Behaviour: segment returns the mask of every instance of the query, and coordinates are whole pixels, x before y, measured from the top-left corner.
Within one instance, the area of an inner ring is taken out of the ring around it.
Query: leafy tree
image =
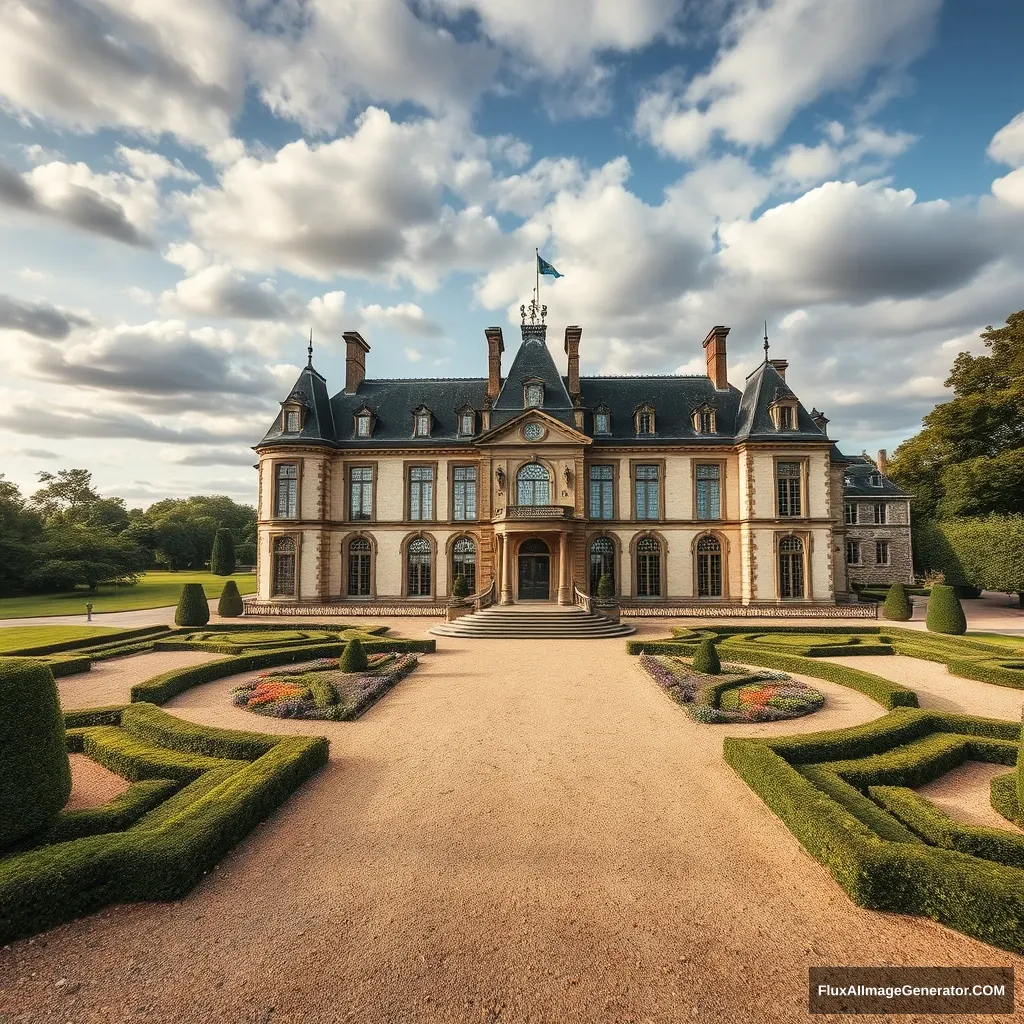
[[[35,546],[33,565],[24,582],[29,589],[45,591],[64,590],[83,585],[92,590],[104,583],[116,583],[120,585],[134,585],[145,566],[146,557],[143,551],[130,542],[98,529],[80,526],[76,527],[52,527],[47,530],[43,541]]]
[[[227,529],[218,529],[213,543],[210,560],[210,569],[211,573],[224,576],[230,576],[235,570],[236,564],[234,544],[231,532]]]
[[[247,542],[236,546],[236,561],[238,565],[245,566],[255,566],[257,559],[257,550],[255,542]]]
[[[33,548],[42,537],[43,526],[40,514],[27,506],[17,485],[0,475],[0,594],[8,594],[21,588],[34,560]]]
[[[916,516],[926,518],[993,513],[1024,514],[1024,310],[1011,314],[1002,328],[989,327],[980,335],[989,351],[984,355],[958,354],[946,383],[955,397],[939,405],[925,417],[923,431],[898,447],[890,463],[890,476],[914,495]]]
[[[129,526],[130,522],[127,508],[124,499],[119,497],[99,498],[85,510],[84,525],[107,530],[113,533],[121,533]]]
[[[67,525],[82,524],[86,522],[90,508],[102,499],[93,487],[91,472],[83,469],[59,470],[56,474],[41,471],[37,475],[42,487],[31,496],[31,502],[37,508],[47,525]]]
[[[154,533],[156,543],[155,548],[158,557],[172,572],[189,566],[196,556],[195,546],[187,528],[181,523],[169,519],[160,522],[155,528]]]

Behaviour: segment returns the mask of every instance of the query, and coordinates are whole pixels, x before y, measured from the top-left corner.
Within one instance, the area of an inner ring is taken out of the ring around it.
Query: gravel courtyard
[[[333,760],[181,903],[117,907],[0,950],[0,1018],[5,1024],[155,1022],[314,1024],[341,1022],[553,1022],[806,1021],[807,966],[823,964],[1013,965],[1024,980],[1024,961],[925,920],[860,911],[721,758],[723,736],[786,734],[856,724],[881,715],[879,706],[851,690],[811,679],[829,701],[821,713],[776,725],[708,727],[691,722],[613,641],[479,641],[444,638],[416,671],[356,723],[307,723],[260,718],[230,705],[227,694],[242,676],[197,687],[170,703],[166,710],[195,721],[244,729],[329,735]],[[143,655],[93,679],[104,704],[133,682],[162,670]],[[61,689],[77,703],[95,703],[86,675],[61,681]],[[1006,714],[1001,687],[983,687],[1000,694],[991,710],[972,703],[972,712]],[[429,622],[405,619],[395,631],[419,636]],[[640,635],[664,636],[665,624],[641,623]],[[955,700],[956,679],[942,680],[942,699]]]

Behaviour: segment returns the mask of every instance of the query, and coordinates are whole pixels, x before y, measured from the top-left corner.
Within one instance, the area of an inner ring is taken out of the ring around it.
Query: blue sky
[[[343,382],[342,330],[358,328],[370,342],[369,376],[459,376],[485,373],[484,327],[500,323],[513,350],[520,304],[531,297],[534,246],[566,276],[542,285],[557,360],[564,325],[581,324],[583,372],[703,372],[700,342],[713,324],[729,324],[730,380],[739,385],[759,358],[763,320],[799,396],[831,417],[830,432],[848,452],[896,446],[945,393],[942,382],[957,351],[979,348],[978,332],[1021,306],[1024,247],[1024,77],[1019,60],[1024,8],[1010,3],[925,0],[761,0],[202,0],[16,0],[5,7],[0,62],[0,471],[30,492],[38,470],[89,467],[101,489],[141,506],[169,495],[218,492],[254,499],[251,451],[296,376],[312,326],[318,366],[335,388]]]

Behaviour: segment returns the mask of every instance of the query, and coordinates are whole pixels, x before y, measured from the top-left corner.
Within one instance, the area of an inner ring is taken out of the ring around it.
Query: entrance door
[[[550,558],[548,546],[540,539],[531,539],[524,542],[519,549],[518,568],[518,600],[550,600]]]

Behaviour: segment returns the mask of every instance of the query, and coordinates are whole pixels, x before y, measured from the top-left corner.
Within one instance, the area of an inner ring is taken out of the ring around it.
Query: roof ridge
[[[487,381],[487,377],[438,377],[416,378],[365,378],[362,383],[432,383],[442,381],[450,381],[461,382],[470,381],[483,383]]]

